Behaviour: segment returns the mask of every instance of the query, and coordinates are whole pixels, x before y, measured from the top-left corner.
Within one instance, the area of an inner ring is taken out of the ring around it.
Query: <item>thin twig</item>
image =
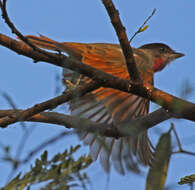
[[[19,31],[11,21],[8,15],[6,7],[7,3],[7,0],[3,0],[3,4],[0,0],[0,7],[2,11],[2,16],[5,21],[5,22],[10,28],[13,34],[14,32],[19,38],[20,39],[29,46],[35,51],[36,51],[50,58],[54,58],[54,57],[50,55],[52,54],[48,54],[47,51],[45,51],[39,48],[33,44],[20,32]]]
[[[14,166],[10,172],[8,176],[8,181],[10,180],[18,168],[21,167],[22,164],[25,164],[31,160],[33,156],[34,156],[42,150],[48,146],[55,143],[63,138],[63,137],[74,134],[74,132],[69,132],[63,131],[65,132],[61,132],[55,136],[49,139],[42,143],[38,146],[28,153],[28,154],[24,159],[20,160],[12,160],[13,163],[17,163],[17,165],[14,165]]]
[[[49,139],[42,143],[34,149],[28,153],[28,154],[24,159],[19,162],[23,164],[27,163],[35,154],[36,154],[49,145],[53,144],[62,139],[63,137],[75,134],[75,132],[71,132],[63,131],[65,132],[61,132],[55,136]]]
[[[15,158],[18,159],[19,159],[26,144],[26,142],[28,138],[32,133],[32,130],[36,128],[31,127],[28,129],[25,123],[22,121],[21,123],[20,121],[21,128],[22,126],[23,135],[17,148]],[[17,110],[17,108],[16,104],[11,96],[5,92],[2,92],[2,96],[6,99],[9,104],[13,109],[13,110]]]
[[[190,151],[185,150],[182,148],[182,144],[181,143],[178,135],[174,125],[175,124],[171,123],[171,128],[173,131],[176,138],[176,139],[179,149],[178,151],[173,152],[173,154],[182,153],[190,155],[195,156],[195,153]]]
[[[181,153],[193,156],[195,156],[195,152],[188,151],[184,150],[180,150],[172,152],[172,154],[180,154]]]
[[[179,148],[179,150],[184,150],[182,148],[182,144],[181,143],[178,135],[174,125],[175,124],[171,123],[171,127],[173,131],[176,138],[177,143]]]
[[[151,14],[149,17],[148,15],[148,17],[144,22],[134,34],[131,38],[130,37],[129,43],[131,43],[133,39],[134,39],[136,35],[145,30],[143,30],[144,27],[151,18],[152,18],[156,11],[156,9],[154,9]]]

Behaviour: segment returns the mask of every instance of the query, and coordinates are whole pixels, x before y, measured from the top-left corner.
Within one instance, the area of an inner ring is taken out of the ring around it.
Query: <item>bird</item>
[[[120,125],[124,120],[129,121],[141,116],[148,114],[149,110],[149,100],[130,93],[123,92],[119,90],[110,88],[99,87],[99,88],[90,92],[83,96],[69,102],[69,107],[72,115],[86,118],[98,123],[112,124],[117,127],[123,127]],[[91,156],[94,161],[99,157],[101,164],[106,172],[109,172],[112,164],[118,173],[124,175],[126,170],[130,170],[134,172],[139,172],[139,168],[137,167],[137,163],[141,163],[144,165],[151,165],[154,159],[154,153],[155,149],[150,140],[146,131],[135,137],[123,137],[116,139],[117,138],[99,136],[98,135],[86,132],[79,132],[80,139],[86,144],[90,146],[90,152]],[[40,48],[67,53],[71,58],[93,67],[120,78],[130,80],[131,76],[130,77],[125,63],[125,59],[121,48],[119,44],[103,43],[88,43],[66,42],[58,42],[42,35],[38,36],[31,35],[27,35],[26,38],[35,45]],[[175,51],[167,45],[163,43],[149,43],[136,48],[132,48],[134,57],[138,71],[142,81],[147,82],[153,85],[154,73],[161,71],[171,62],[176,59],[184,56],[184,54]],[[80,86],[93,80],[68,69],[64,69],[63,74],[63,78],[64,84],[68,87],[69,84]]]

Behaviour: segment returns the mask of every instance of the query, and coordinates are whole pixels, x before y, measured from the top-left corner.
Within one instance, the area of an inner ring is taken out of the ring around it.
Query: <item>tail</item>
[[[102,87],[90,93],[89,93],[75,101],[71,101],[70,104],[71,114],[86,118],[94,121],[98,123],[115,123],[118,128],[121,122],[125,120],[130,120],[138,116],[144,115],[148,113],[149,101],[140,97],[113,89],[105,88]],[[136,137],[123,137],[119,139],[98,136],[87,132],[83,132],[79,134],[80,139],[86,144],[90,146],[90,153],[94,161],[99,157],[102,165],[105,171],[109,172],[110,168],[110,164],[113,163],[114,168],[121,174],[125,174],[125,170],[130,170],[137,173],[139,172],[138,162],[141,161],[145,165],[151,165],[153,158],[153,147],[147,135],[147,132],[144,132]]]
[[[39,47],[40,48],[51,50],[55,51],[59,51],[57,47],[58,42],[55,41],[49,38],[42,35],[40,35],[40,37],[35,36],[31,35],[26,35],[28,36],[25,36],[31,43]]]
[[[69,56],[73,57],[78,60],[81,60],[83,55],[86,50],[87,44],[83,43],[69,42],[58,42],[51,39],[45,36],[41,35],[38,37],[39,36],[29,35],[24,36],[33,44],[39,47],[40,48],[46,49],[54,51],[63,52],[67,53]]]

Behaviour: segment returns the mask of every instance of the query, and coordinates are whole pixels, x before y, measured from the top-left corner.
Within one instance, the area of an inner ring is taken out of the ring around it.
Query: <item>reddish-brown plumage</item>
[[[167,65],[165,64],[164,63],[164,59],[160,57],[161,58],[156,58],[154,63],[153,68],[154,72],[160,71]]]
[[[112,123],[118,127],[122,127],[121,122],[125,120],[127,121],[148,113],[149,101],[143,98],[117,90],[108,88],[101,87],[93,91],[78,99],[69,102],[72,114],[87,118],[99,123]],[[78,134],[84,143],[90,145],[90,150],[93,160],[96,160],[99,154],[101,163],[105,170],[109,172],[111,160],[116,170],[122,174],[124,174],[126,168],[132,171],[138,171],[136,158],[144,164],[147,165],[151,163],[153,158],[152,147],[146,132],[136,137],[128,137],[117,139],[106,137],[101,137],[85,132]],[[125,64],[125,60],[119,45],[115,44],[97,43],[78,43],[68,42],[60,43],[43,36],[38,37],[34,36],[27,36],[30,41],[39,47],[52,50],[65,52],[69,54],[71,57],[100,70],[124,79],[129,79],[129,75]],[[142,79],[145,82],[153,83],[153,76],[154,72],[160,71],[171,61],[179,57],[183,56],[183,54],[175,52],[166,45],[158,43],[144,45],[137,49],[133,48],[134,56],[139,73]],[[64,70],[64,80],[69,80],[74,84],[80,76],[75,74],[75,72]],[[86,77],[82,77],[79,85],[90,81],[90,79]]]

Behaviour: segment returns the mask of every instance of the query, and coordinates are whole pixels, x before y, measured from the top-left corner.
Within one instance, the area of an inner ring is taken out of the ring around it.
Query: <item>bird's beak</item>
[[[176,52],[175,51],[174,56],[175,59],[185,56],[185,54]]]

